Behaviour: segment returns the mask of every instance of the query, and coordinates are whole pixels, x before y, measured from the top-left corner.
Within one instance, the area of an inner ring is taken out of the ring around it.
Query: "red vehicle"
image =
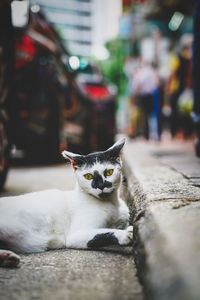
[[[98,69],[94,66],[89,64],[83,69],[75,73],[70,67],[70,56],[63,46],[58,35],[42,13],[41,11],[33,12],[30,11],[30,19],[25,30],[20,30],[16,31],[16,40],[15,47],[16,53],[14,87],[15,96],[12,99],[10,114],[10,123],[11,141],[13,145],[12,156],[21,155],[26,161],[35,162],[54,162],[61,158],[60,151],[66,149],[82,153],[86,153],[111,146],[113,143],[115,132],[115,93],[112,88],[106,85]]]
[[[77,79],[80,90],[83,96],[88,99],[89,105],[89,114],[88,127],[89,143],[93,151],[101,150],[106,149],[111,146],[114,142],[114,138],[116,133],[115,118],[116,102],[116,91],[115,87],[107,84],[106,83],[99,69],[96,65],[92,63],[88,63],[85,67],[78,70],[78,74]]]
[[[77,124],[77,115],[84,112],[83,104],[79,96],[73,73],[67,70],[68,54],[63,47],[59,37],[52,26],[48,22],[45,17],[41,12],[34,13],[30,12],[30,18],[29,23],[26,29],[16,31],[15,53],[16,51],[14,87],[15,95],[12,102],[10,113],[10,124],[11,140],[13,145],[12,156],[16,157],[20,156],[27,161],[34,162],[55,162],[61,158],[60,152],[68,147],[68,130],[71,121],[76,128]],[[86,144],[81,131],[81,136],[78,141],[81,152]]]

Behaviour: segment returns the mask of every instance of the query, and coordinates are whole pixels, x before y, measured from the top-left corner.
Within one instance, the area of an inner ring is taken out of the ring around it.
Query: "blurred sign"
[[[120,17],[119,24],[119,36],[122,38],[129,38],[131,34],[131,30],[132,28],[131,23],[131,19],[130,15],[124,15]]]
[[[127,6],[131,6],[133,3],[134,2],[136,1],[132,0],[123,0],[123,7]]]
[[[122,4],[123,6],[123,8],[130,7],[134,4],[139,3],[146,3],[149,1],[147,0],[123,0]]]
[[[12,23],[14,27],[23,28],[28,24],[29,16],[29,11],[28,13],[29,7],[29,2],[30,1],[26,0],[21,1],[15,0],[11,2],[11,9]]]

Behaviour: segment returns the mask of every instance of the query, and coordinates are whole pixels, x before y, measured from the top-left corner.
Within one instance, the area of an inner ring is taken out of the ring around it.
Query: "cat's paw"
[[[128,226],[126,230],[122,230],[118,237],[119,243],[121,245],[127,246],[127,245],[131,244],[131,242],[133,239],[133,226]]]
[[[20,261],[20,257],[13,252],[8,250],[0,250],[0,267],[17,267],[19,265]]]
[[[133,239],[133,226],[128,226],[126,230],[127,230],[130,241],[134,240]]]

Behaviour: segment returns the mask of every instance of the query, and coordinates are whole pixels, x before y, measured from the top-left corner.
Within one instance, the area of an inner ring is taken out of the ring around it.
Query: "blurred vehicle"
[[[10,93],[12,81],[13,68],[14,56],[14,40],[13,29],[11,21],[11,10],[10,1],[5,0],[0,2],[0,191],[3,187],[6,179],[9,163],[9,159],[8,124],[8,112],[7,114],[8,98],[10,97]]]
[[[87,131],[89,143],[92,151],[96,151],[105,149],[109,147],[114,143],[114,139],[116,132],[115,120],[116,100],[116,88],[113,86],[106,84],[106,83],[98,67],[93,63],[88,63],[83,59],[82,61],[80,58],[80,67],[78,70],[77,80],[79,88],[83,97],[87,99],[89,104],[89,108],[88,127]]]
[[[63,47],[58,35],[39,9],[34,6],[32,10],[29,14],[29,21],[25,29],[16,28],[15,55],[15,64],[14,89],[15,97],[13,97],[9,112],[11,121],[10,126],[11,140],[13,145],[11,153],[13,158],[24,158],[29,162],[54,162],[61,158],[60,151],[69,147],[67,144],[68,133],[70,126],[70,121],[76,128],[76,122],[73,124],[73,119],[85,110],[81,108],[80,99],[74,78],[74,74],[68,70],[67,66],[68,58],[68,54]],[[81,131],[81,139],[79,134],[79,144],[80,148],[85,148],[85,142]]]
[[[30,7],[28,24],[22,28],[16,28],[15,33],[16,37],[15,46],[15,72],[13,90],[15,95],[12,99],[9,112],[11,121],[9,127],[11,135],[12,149],[11,153],[13,158],[25,158],[25,161],[48,163],[58,161],[61,157],[60,152],[64,149],[85,154],[99,149],[103,149],[112,145],[115,133],[115,91],[110,86],[106,85],[100,72],[96,66],[92,64],[87,64],[81,69],[74,68],[74,64],[79,63],[79,59],[74,56],[70,56],[62,44],[61,39],[41,11],[39,6],[35,5]],[[20,23],[17,15],[16,23]],[[15,1],[21,4],[22,1]]]

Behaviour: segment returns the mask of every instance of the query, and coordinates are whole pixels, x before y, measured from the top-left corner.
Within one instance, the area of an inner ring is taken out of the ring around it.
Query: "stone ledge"
[[[168,166],[160,163],[158,159],[153,156],[149,148],[146,144],[133,142],[127,144],[124,151],[124,173],[126,177],[130,196],[133,202],[134,244],[134,253],[139,275],[144,285],[147,299],[172,300],[200,300],[200,188],[193,186],[191,182],[182,175]]]

